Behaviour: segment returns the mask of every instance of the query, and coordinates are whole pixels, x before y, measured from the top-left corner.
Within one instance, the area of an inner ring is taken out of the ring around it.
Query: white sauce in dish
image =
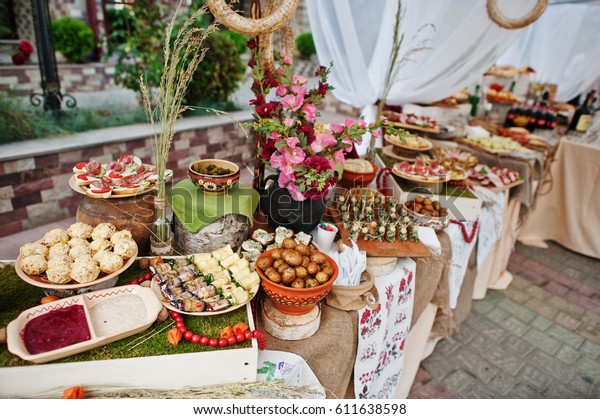
[[[97,336],[107,336],[135,328],[145,323],[147,316],[146,308],[142,299],[136,295],[122,295],[99,302],[89,310],[91,321]]]

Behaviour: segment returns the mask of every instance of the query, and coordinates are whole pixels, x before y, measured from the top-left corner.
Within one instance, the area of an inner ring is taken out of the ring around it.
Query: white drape
[[[558,84],[556,100],[567,101],[575,97],[579,94],[584,94],[593,86],[600,76],[600,5],[566,4],[549,6],[540,19],[525,29],[520,35],[518,39],[498,60],[498,64],[521,66],[530,66],[540,74],[540,81]]]
[[[424,43],[429,48],[411,55],[409,61],[402,66],[387,98],[388,104],[403,104],[409,102],[430,102],[444,98],[475,82],[518,35],[521,30],[507,30],[496,25],[488,18],[484,0],[463,0],[459,1],[437,0],[403,0],[404,16],[400,30],[405,35],[399,56],[403,56],[408,50]],[[369,121],[375,116],[374,104],[382,93],[390,60],[395,16],[398,5],[397,0],[306,0],[311,29],[320,63],[325,65],[333,61],[334,65],[330,81],[335,88],[333,94],[340,101],[364,108],[363,113]],[[521,16],[532,9],[535,0],[503,0],[501,11],[508,17]],[[435,31],[428,26],[420,30],[426,24],[434,25]]]

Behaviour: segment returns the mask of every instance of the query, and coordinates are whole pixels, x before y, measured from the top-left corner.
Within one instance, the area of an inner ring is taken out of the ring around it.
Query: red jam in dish
[[[58,349],[91,339],[90,333],[83,305],[78,304],[56,309],[32,319],[27,323],[21,333],[26,347],[30,354],[36,354],[43,353]]]

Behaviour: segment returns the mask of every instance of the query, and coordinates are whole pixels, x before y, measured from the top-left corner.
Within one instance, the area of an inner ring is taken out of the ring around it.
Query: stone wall
[[[31,157],[23,156],[19,158],[0,162],[0,237],[2,237],[41,225],[75,216],[82,195],[69,188],[69,179],[73,175],[72,168],[77,162],[95,159],[103,163],[113,160],[124,154],[133,154],[138,156],[145,162],[151,163],[152,141],[144,135],[132,139],[131,131],[135,132],[136,126],[124,128],[123,132],[128,132],[127,140],[76,148],[66,151],[52,151]],[[219,158],[235,161],[244,171],[248,162],[253,162],[255,147],[252,141],[247,140],[242,130],[230,122],[221,125],[181,130],[174,137],[167,167],[174,170],[173,182],[185,179],[187,175],[187,169],[190,163],[201,158]],[[72,141],[75,145],[79,142],[75,134]],[[102,138],[102,130],[98,130],[98,137]]]
[[[58,70],[62,93],[100,91],[113,89],[118,87],[114,81],[115,68],[114,63],[106,62],[100,63],[72,64],[58,64]],[[41,89],[40,85],[41,81],[40,72],[38,65],[24,65],[20,66],[8,65],[0,66],[0,92],[9,91],[21,95],[27,95],[35,91],[41,93]]]

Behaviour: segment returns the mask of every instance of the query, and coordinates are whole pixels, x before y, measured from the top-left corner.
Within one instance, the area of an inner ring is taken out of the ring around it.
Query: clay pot
[[[108,222],[113,224],[119,230],[125,229],[130,231],[138,246],[138,255],[150,255],[150,237],[151,227],[155,219],[154,196],[152,192],[131,197],[102,199],[98,198],[83,197],[77,211],[76,218],[76,222],[84,222],[90,225],[95,226],[103,222]]]

